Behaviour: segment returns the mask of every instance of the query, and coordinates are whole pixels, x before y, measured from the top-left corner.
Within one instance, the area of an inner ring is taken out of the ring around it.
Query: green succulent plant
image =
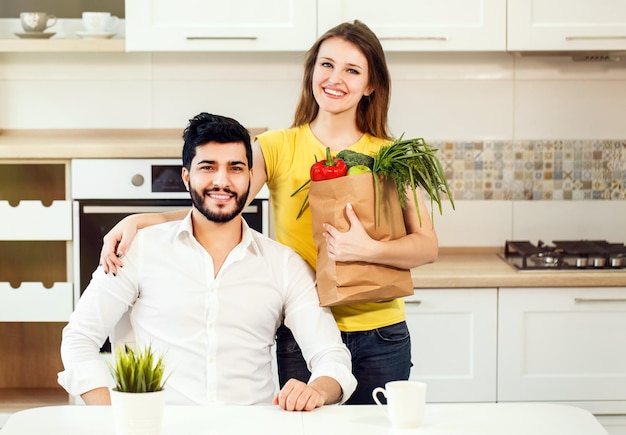
[[[114,390],[119,392],[136,393],[156,392],[162,390],[167,379],[165,376],[164,355],[157,355],[151,345],[142,349],[140,348],[134,350],[128,346],[120,346],[115,349],[114,358],[110,365],[110,368],[116,385]]]

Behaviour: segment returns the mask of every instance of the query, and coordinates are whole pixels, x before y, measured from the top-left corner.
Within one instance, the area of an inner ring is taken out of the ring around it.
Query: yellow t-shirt
[[[308,124],[303,126],[286,129],[264,132],[257,137],[261,146],[266,166],[267,184],[271,197],[275,236],[278,241],[292,248],[314,268],[316,264],[316,248],[312,233],[312,218],[308,207],[298,221],[296,218],[308,190],[304,190],[291,198],[291,194],[310,179],[310,168],[313,163],[325,159],[325,146],[315,137]],[[405,320],[404,303],[402,298],[387,302],[358,304],[330,307],[340,330],[349,332],[370,330],[390,325]],[[348,149],[370,155],[376,152],[380,147],[390,142],[366,134]]]

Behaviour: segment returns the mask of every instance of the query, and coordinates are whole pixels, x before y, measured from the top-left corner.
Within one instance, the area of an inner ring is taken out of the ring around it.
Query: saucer
[[[79,31],[75,33],[77,34],[76,35],[83,39],[109,39],[113,37],[116,33],[114,32],[93,32],[83,31]]]
[[[16,32],[18,33],[13,33],[17,36],[24,39],[47,39],[51,37],[57,33],[55,32]]]

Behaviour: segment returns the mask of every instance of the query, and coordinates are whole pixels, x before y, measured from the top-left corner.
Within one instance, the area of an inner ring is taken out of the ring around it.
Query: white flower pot
[[[128,393],[111,390],[111,399],[116,435],[159,435],[161,431],[163,416],[165,391],[163,390],[157,392],[143,393]]]

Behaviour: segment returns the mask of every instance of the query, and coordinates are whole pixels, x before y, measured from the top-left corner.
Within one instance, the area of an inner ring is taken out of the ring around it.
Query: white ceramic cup
[[[54,15],[48,14],[44,12],[21,12],[20,15],[20,21],[23,28],[25,32],[42,32],[48,28],[54,25],[57,21],[57,17]]]
[[[375,388],[372,393],[373,398],[378,406],[386,406],[380,402],[378,395],[383,394],[387,400],[386,408],[388,417],[393,427],[399,429],[416,428],[421,424],[424,412],[427,386],[425,383],[413,381],[393,381],[385,384],[385,388],[379,387]]]
[[[119,18],[115,16],[111,16],[110,12],[83,12],[82,17],[82,21],[85,31],[92,33],[102,33],[114,31],[118,24]]]

